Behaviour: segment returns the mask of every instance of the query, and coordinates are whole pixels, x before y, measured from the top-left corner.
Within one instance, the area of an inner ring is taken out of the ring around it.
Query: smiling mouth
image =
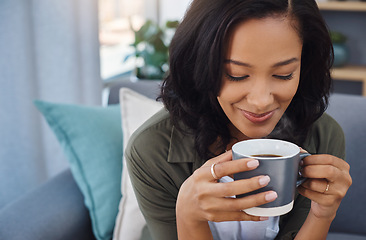
[[[250,121],[254,123],[261,123],[266,121],[272,117],[275,111],[275,110],[260,114],[258,114],[250,112],[240,109],[240,110],[246,118]]]

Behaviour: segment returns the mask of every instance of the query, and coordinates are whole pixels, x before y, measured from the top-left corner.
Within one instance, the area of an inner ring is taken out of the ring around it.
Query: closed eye
[[[225,73],[225,76],[231,81],[240,81],[245,79],[249,77],[249,75],[248,75],[237,77],[232,76],[227,73]]]
[[[293,77],[293,73],[292,73],[288,75],[273,75],[273,77],[284,80],[291,80]]]

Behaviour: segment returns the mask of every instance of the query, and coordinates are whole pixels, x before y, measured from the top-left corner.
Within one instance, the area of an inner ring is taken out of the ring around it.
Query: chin
[[[245,129],[242,133],[246,134],[244,135],[246,136],[253,139],[257,139],[266,137],[271,134],[275,127],[275,124],[273,127],[271,123],[271,125],[263,126],[258,126],[249,128],[252,130],[248,131],[245,131]]]
[[[263,132],[251,132],[247,134],[244,134],[251,139],[258,139],[263,138],[268,136],[272,131],[268,131]]]

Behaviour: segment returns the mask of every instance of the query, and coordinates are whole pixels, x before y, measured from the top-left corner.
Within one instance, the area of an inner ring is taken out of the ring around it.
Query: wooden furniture
[[[318,2],[318,6],[320,10],[340,11],[366,11],[366,2],[348,1],[328,1],[324,2]]]
[[[346,67],[334,68],[332,71],[332,78],[336,80],[354,81],[358,81],[362,82],[362,95],[366,97],[366,66],[344,66]],[[366,2],[352,1],[331,1],[329,0],[324,2],[318,2],[318,6],[321,11],[340,11],[347,12],[345,11],[352,12],[364,12],[366,15]]]
[[[358,81],[362,82],[362,95],[366,97],[366,67],[362,66],[348,66],[344,67],[338,68],[333,68],[331,74],[332,78],[336,80]]]

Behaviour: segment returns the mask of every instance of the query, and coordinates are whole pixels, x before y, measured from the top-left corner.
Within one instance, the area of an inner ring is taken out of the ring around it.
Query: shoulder
[[[341,127],[336,120],[326,113],[325,113],[316,121],[315,121],[311,129],[313,132],[317,132],[322,135],[325,136],[335,136],[333,135],[343,136],[343,131]]]
[[[169,112],[165,109],[162,109],[156,113],[146,121],[132,134],[130,138],[129,143],[131,142],[140,141],[147,138],[150,138],[151,136],[156,137],[156,134],[158,134],[162,132],[164,133],[168,133],[170,132],[172,128],[172,124],[171,124]]]
[[[173,127],[171,123],[169,114],[164,108],[151,117],[138,128],[131,136],[128,142],[127,146],[125,150],[126,160],[130,160],[131,155],[135,155],[137,151],[141,158],[141,155],[149,154],[151,156],[160,152],[160,156],[163,153],[167,153],[169,148],[170,142],[170,138]],[[136,159],[135,157],[131,159]]]
[[[175,176],[178,174],[173,174],[176,168],[169,166],[167,159],[169,154],[171,135],[173,128],[170,119],[169,113],[164,109],[154,115],[139,127],[132,135],[125,150],[124,155],[127,165],[128,174],[132,184],[133,189],[141,211],[146,218],[149,228],[153,226],[151,230],[154,235],[159,235],[162,229],[170,234],[176,235],[175,229],[175,209],[176,197],[179,191]],[[181,178],[180,181],[185,178]]]
[[[345,157],[345,139],[343,131],[339,124],[329,115],[324,113],[318,120],[314,122],[309,131],[306,139],[304,145],[305,149],[312,153],[323,154],[330,154],[338,157],[344,159]]]

